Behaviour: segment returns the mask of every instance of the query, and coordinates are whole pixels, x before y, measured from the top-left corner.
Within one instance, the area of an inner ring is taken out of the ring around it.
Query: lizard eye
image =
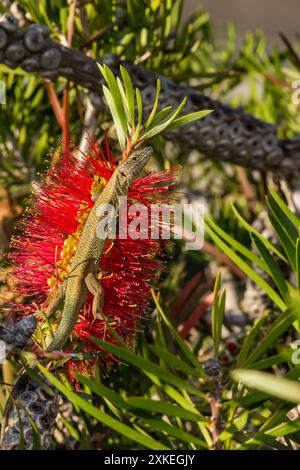
[[[126,174],[124,172],[120,171],[121,175],[124,177],[126,177]]]
[[[137,157],[135,156],[131,159],[135,161],[137,160]]]

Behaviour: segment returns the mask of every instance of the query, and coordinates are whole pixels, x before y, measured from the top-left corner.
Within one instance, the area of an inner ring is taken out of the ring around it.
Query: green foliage
[[[136,91],[136,104],[133,87],[129,74],[126,69],[121,66],[121,74],[124,82],[124,86],[119,78],[115,78],[112,72],[106,65],[102,66],[99,63],[99,68],[109,87],[103,86],[104,95],[113,118],[120,146],[123,151],[130,146],[137,146],[146,140],[154,137],[163,132],[172,130],[192,122],[205,116],[212,111],[207,110],[195,112],[184,116],[178,117],[182,110],[186,101],[186,97],[176,109],[172,111],[169,107],[165,107],[158,113],[156,113],[159,100],[160,82],[158,78],[156,93],[152,110],[145,124],[142,124],[143,105],[140,92],[137,88]],[[137,121],[135,114],[135,106],[137,109]]]
[[[298,241],[297,236],[300,221],[273,190],[268,197],[270,219],[281,243],[280,248],[269,242],[244,221],[233,206],[234,211],[243,225],[250,233],[258,251],[257,256],[223,231],[211,219],[207,223],[208,233],[221,249],[248,274],[252,274],[254,280],[280,309],[274,321],[270,322],[268,311],[251,326],[231,367],[223,367],[221,374],[221,417],[223,425],[218,438],[219,447],[227,449],[245,449],[260,448],[267,444],[274,449],[289,448],[291,439],[299,443],[299,422],[290,422],[287,413],[291,406],[288,402],[299,403],[299,386],[298,382],[300,367],[291,362],[292,349],[287,347],[274,354],[273,350],[278,340],[293,330],[297,334],[299,315],[299,299],[298,288],[287,282],[275,258],[280,254],[282,262],[289,263],[287,240],[293,239],[293,251],[289,255],[294,261],[291,265],[299,266],[296,261]],[[193,353],[182,339],[162,309],[156,296],[154,296],[159,322],[161,319],[163,328],[159,328],[153,337],[153,344],[148,345],[142,337],[140,352],[132,352],[121,342],[118,346],[93,338],[96,344],[120,359],[125,364],[120,368],[130,367],[131,374],[139,373],[145,376],[148,382],[143,395],[130,395],[127,387],[123,385],[117,392],[101,381],[96,383],[80,375],[76,379],[99,399],[99,407],[111,412],[127,425],[132,422],[134,430],[171,448],[211,449],[213,445],[212,430],[214,424],[210,417],[210,401],[220,384],[203,371],[203,360]],[[220,356],[221,337],[225,306],[225,291],[219,293],[221,279],[218,275],[214,289],[214,299],[212,311],[212,337],[215,358]],[[72,402],[95,417],[96,410],[91,410],[74,395],[67,394]],[[273,281],[274,287],[260,277],[254,266],[255,262]],[[275,367],[284,367],[287,371],[284,378],[266,372]],[[142,442],[127,430],[127,437],[147,447],[154,444]],[[275,214],[277,219],[285,218],[284,226],[274,222]],[[63,393],[69,393],[56,379],[56,384]],[[98,422],[108,423],[98,416]],[[283,439],[284,443],[277,442],[278,436]],[[48,380],[55,381],[48,372]],[[282,237],[283,232],[290,236]],[[107,424],[114,429],[114,424]],[[238,388],[234,382],[240,383]]]
[[[108,353],[112,353],[122,361],[132,366],[136,371],[131,370],[132,375],[143,374],[146,380],[148,392],[143,396],[130,396],[125,388],[117,392],[99,379],[91,380],[80,374],[76,376],[85,389],[97,398],[97,406],[87,402],[72,392],[41,366],[40,369],[51,382],[76,405],[85,412],[96,418],[98,422],[108,426],[145,448],[158,449],[196,449],[209,448],[211,444],[209,419],[204,414],[208,408],[207,398],[204,392],[200,390],[199,384],[205,382],[202,365],[192,353],[165,316],[156,300],[159,314],[165,327],[171,332],[174,343],[182,353],[173,354],[161,346],[167,338],[158,336],[153,345],[148,345],[142,338],[143,352],[139,354],[131,351],[122,343],[118,346],[93,338],[94,342]],[[193,428],[193,432],[187,431],[186,427],[189,422]]]
[[[183,322],[173,316],[174,303],[183,293],[185,284],[209,266],[212,256],[204,252],[185,252],[181,244],[177,244],[160,289],[160,301],[153,295],[157,320],[150,319],[145,334],[140,335],[134,351],[128,349],[115,337],[116,345],[100,342],[104,355],[112,351],[121,364],[106,378],[97,370],[93,378],[77,374],[78,386],[85,396],[75,392],[62,372],[67,359],[55,362],[51,372],[40,367],[49,380],[74,404],[83,422],[80,430],[64,419],[69,432],[79,443],[79,448],[128,449],[212,449],[215,422],[212,418],[212,399],[220,398],[221,428],[217,430],[217,447],[224,449],[291,449],[294,444],[300,445],[299,419],[292,422],[287,415],[293,404],[298,402],[300,367],[292,363],[292,343],[299,335],[300,244],[299,239],[299,219],[272,189],[267,200],[269,215],[278,243],[267,239],[250,225],[263,209],[264,180],[245,173],[254,192],[254,209],[249,209],[246,196],[238,180],[236,169],[200,156],[184,154],[174,146],[166,145],[158,133],[184,125],[204,116],[205,111],[181,117],[183,102],[173,111],[169,106],[158,112],[160,85],[159,79],[152,110],[143,123],[143,108],[140,90],[134,90],[126,69],[121,67],[121,79],[116,79],[107,67],[101,68],[107,83],[103,90],[118,134],[110,133],[111,144],[117,151],[130,143],[136,146],[151,138],[156,151],[153,169],[162,169],[182,164],[181,184],[190,199],[205,194],[209,215],[205,223],[208,240],[235,263],[265,294],[272,305],[246,327],[237,339],[237,352],[229,355],[223,335],[228,303],[220,274],[215,281],[211,328],[196,328],[196,339],[182,340],[179,331]],[[280,123],[280,136],[291,136],[299,131],[299,110],[292,105],[290,83],[299,77],[299,71],[284,48],[269,50],[265,36],[256,32],[247,33],[239,46],[234,25],[228,24],[226,37],[220,41],[213,31],[208,13],[199,9],[184,22],[181,17],[184,1],[138,0],[97,0],[83,3],[75,12],[72,46],[98,59],[112,53],[183,83],[236,105],[243,105],[245,110],[268,121]],[[21,212],[25,198],[49,163],[47,157],[62,139],[62,129],[56,120],[42,77],[1,66],[0,72],[6,86],[6,104],[0,107],[0,186],[5,189],[14,211],[12,219]],[[66,0],[40,0],[38,10],[33,0],[19,0],[19,4],[36,22],[49,25],[53,39],[66,43],[70,6]],[[81,138],[88,92],[69,83],[69,124],[73,141],[78,144]],[[213,357],[221,368],[220,377],[211,377],[205,372],[206,361]],[[102,114],[95,134],[96,138],[112,125],[111,117]],[[196,291],[196,302],[188,297],[186,302],[187,314],[192,314],[202,301],[202,295]],[[61,78],[52,85],[58,99],[62,104],[66,81]],[[1,412],[8,392],[0,387]],[[79,362],[91,358],[87,353],[75,356]],[[94,435],[103,437],[100,445],[93,444]],[[3,367],[1,381],[6,382],[6,373]],[[241,94],[237,85],[242,85],[246,92]],[[238,199],[238,209],[231,204]]]
[[[290,380],[263,372],[253,370],[242,369],[231,372],[233,379],[251,388],[255,388],[263,392],[265,392],[271,395],[293,403],[299,403],[300,385],[295,381]]]
[[[216,381],[203,372],[203,362],[189,348],[172,325],[163,311],[155,295],[154,297],[159,321],[161,320],[163,328],[158,329],[151,345],[141,336],[140,352],[133,352],[121,342],[118,346],[94,338],[95,343],[103,348],[106,353],[113,353],[124,364],[119,366],[116,375],[122,376],[127,371],[133,383],[133,391],[137,383],[144,390],[138,394],[130,392],[127,380],[118,385],[110,379],[102,379],[98,375],[92,380],[80,374],[75,375],[77,379],[91,397],[89,403],[77,395],[42,367],[39,368],[51,382],[75,405],[81,409],[84,414],[95,418],[98,426],[108,426],[117,432],[105,448],[114,448],[116,436],[122,435],[121,448],[211,449],[213,445],[212,432],[214,423],[211,419],[210,401],[215,392]],[[289,363],[291,352],[285,352],[275,356],[266,354],[276,342],[291,326],[295,318],[295,309],[280,314],[274,324],[269,324],[262,335],[262,327],[267,319],[267,314],[256,322],[250,329],[235,361],[240,369],[222,368],[221,414],[223,426],[219,436],[219,447],[226,449],[245,449],[258,448],[266,443],[273,448],[286,448],[287,443],[281,445],[275,440],[279,436],[283,436],[288,440],[291,433],[298,442],[296,435],[299,430],[298,422],[290,422],[286,414],[290,407],[287,402],[298,403],[299,385],[295,379],[299,378],[300,367],[292,367],[283,379],[265,372],[258,372],[259,368],[268,370],[275,365]],[[230,378],[248,387],[236,388]],[[251,391],[251,388],[259,389],[261,393]],[[216,292],[219,285],[219,279],[216,284]],[[261,342],[257,348],[258,336]],[[224,303],[218,300],[219,306]]]
[[[267,240],[249,225],[239,214],[233,205],[232,208],[234,213],[242,224],[248,231],[258,251],[258,256],[225,232],[219,227],[209,218],[207,218],[206,225],[207,232],[218,246],[250,277],[258,284],[281,310],[285,310],[294,300],[299,298],[299,294],[297,284],[292,286],[291,282],[287,281],[280,265],[278,259],[293,270],[297,280],[299,275],[298,268],[298,251],[297,247],[299,243],[298,233],[300,225],[300,220],[288,207],[284,202],[272,189],[267,199],[270,221],[281,247],[274,246],[274,244]],[[269,283],[259,275],[255,266],[261,269],[270,279]],[[275,285],[272,287],[271,279]]]
[[[226,297],[226,291],[223,291],[219,297],[219,293],[221,277],[219,272],[215,282],[214,291],[214,299],[212,311],[212,335],[214,342],[214,349],[215,357],[218,357],[218,354],[221,340],[223,320],[224,320],[225,307]]]

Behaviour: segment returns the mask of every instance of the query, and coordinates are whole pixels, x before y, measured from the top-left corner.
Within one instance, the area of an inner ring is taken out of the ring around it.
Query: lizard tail
[[[58,351],[63,349],[64,346],[68,340],[77,322],[78,317],[81,305],[77,298],[73,300],[65,303],[62,318],[60,322],[59,326],[51,342],[47,348],[46,347],[46,352]]]

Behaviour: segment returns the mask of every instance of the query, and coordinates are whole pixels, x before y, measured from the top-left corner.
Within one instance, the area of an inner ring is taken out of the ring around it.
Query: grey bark
[[[203,109],[214,109],[213,113],[194,123],[174,131],[165,137],[182,145],[191,150],[195,148],[210,158],[226,161],[256,170],[278,172],[283,178],[300,173],[300,139],[286,140],[279,140],[276,126],[260,120],[238,108],[233,108],[196,92],[191,88],[180,85],[163,76],[159,76],[161,81],[161,106],[176,105],[187,95],[187,102],[183,111],[188,113]],[[33,24],[26,29],[19,28],[17,19],[7,14],[0,19],[0,61],[11,68],[21,67],[27,72],[38,73],[43,77],[54,81],[62,76],[90,90],[93,101],[103,108],[102,89],[103,80],[97,65],[97,61],[76,50],[60,45],[51,39],[47,27]],[[135,85],[141,89],[146,113],[152,106],[155,94],[157,74],[127,61],[122,61],[117,57],[111,55],[98,62],[106,63],[118,75],[120,63],[127,68]]]

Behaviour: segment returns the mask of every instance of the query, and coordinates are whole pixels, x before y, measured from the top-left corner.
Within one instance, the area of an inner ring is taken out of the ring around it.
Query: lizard
[[[53,339],[45,351],[49,352],[62,349],[69,337],[77,321],[79,313],[88,292],[94,296],[92,310],[94,317],[99,318],[103,317],[104,294],[102,286],[97,278],[100,263],[104,250],[108,234],[106,230],[106,237],[100,238],[97,233],[97,225],[106,214],[107,206],[110,205],[117,209],[119,196],[127,196],[129,187],[137,178],[152,154],[152,147],[146,147],[145,149],[133,152],[129,157],[118,165],[115,170],[104,189],[97,198],[84,226],[76,251],[71,263],[69,274],[65,282],[60,288],[58,294],[54,300],[49,306],[46,313],[49,317],[58,307],[64,300],[64,307],[61,321]]]
[[[112,205],[117,211],[119,196],[127,196],[130,185],[136,180],[153,153],[152,146],[144,149],[135,151],[117,166],[103,190],[97,197],[82,231],[76,251],[72,260],[68,277],[60,288],[55,299],[49,304],[46,314],[51,316],[64,301],[62,317],[57,330],[45,352],[62,350],[68,339],[78,319],[81,308],[89,291],[94,296],[92,310],[94,318],[103,318],[104,291],[97,277],[99,270],[101,258],[103,254],[108,236],[108,230],[105,237],[99,238],[97,232],[97,225],[106,214],[107,205]],[[6,404],[4,412],[1,433],[1,443],[14,402],[29,379],[28,373],[24,372],[17,380]]]

